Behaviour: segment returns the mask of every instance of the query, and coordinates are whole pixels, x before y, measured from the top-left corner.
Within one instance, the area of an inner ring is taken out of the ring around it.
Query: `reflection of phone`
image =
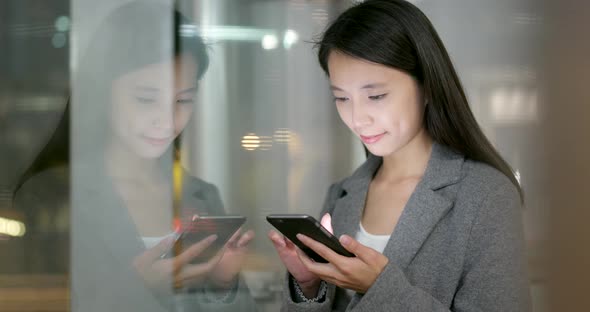
[[[244,223],[247,217],[241,216],[231,216],[201,216],[196,219],[185,224],[181,228],[181,232],[172,249],[162,257],[173,257],[178,255],[191,246],[205,239],[211,235],[217,235],[217,239],[190,262],[193,263],[200,263],[205,262],[216,255],[216,254],[229,240]]]
[[[340,243],[338,239],[321,225],[319,221],[309,215],[301,214],[289,214],[277,215],[267,215],[267,221],[271,224],[309,256],[309,257],[318,262],[326,263],[327,261],[315,252],[309,248],[297,239],[296,234],[300,233],[309,237],[325,245],[337,253],[344,256],[351,257],[355,257],[355,255],[346,250]]]

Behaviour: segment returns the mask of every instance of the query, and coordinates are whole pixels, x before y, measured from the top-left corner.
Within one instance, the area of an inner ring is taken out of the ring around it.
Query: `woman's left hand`
[[[218,287],[229,288],[233,285],[237,276],[241,270],[245,256],[247,252],[249,243],[254,237],[254,232],[250,230],[242,234],[240,228],[226,244],[221,258],[215,267],[214,267],[209,276],[209,280]]]
[[[387,257],[375,250],[360,243],[348,235],[342,235],[339,239],[344,248],[357,256],[355,257],[348,257],[339,255],[326,246],[302,234],[297,234],[298,239],[330,263],[323,263],[315,262],[298,249],[298,256],[308,270],[316,274],[323,280],[339,287],[353,290],[360,293],[365,293],[371,286],[387,265],[389,261]]]

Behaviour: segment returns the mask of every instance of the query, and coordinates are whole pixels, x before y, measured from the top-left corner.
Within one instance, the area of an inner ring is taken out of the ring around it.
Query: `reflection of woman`
[[[289,273],[283,308],[289,311],[523,311],[530,309],[524,262],[519,186],[511,170],[481,132],[469,108],[461,86],[446,51],[428,19],[411,3],[399,0],[367,0],[344,12],[327,30],[319,43],[319,62],[329,77],[337,109],[342,120],[363,142],[370,154],[366,162],[349,177],[331,186],[322,212],[323,224],[331,224],[342,245],[357,256],[349,258],[337,254],[315,240],[301,236],[301,241],[330,262],[315,263],[275,231],[269,234]]]
[[[199,81],[208,67],[207,49],[195,32],[181,32],[181,27],[194,31],[181,16],[170,8],[148,3],[128,4],[115,10],[102,24],[88,46],[74,76],[72,110],[72,284],[73,309],[84,311],[159,311],[181,306],[188,310],[212,308],[234,310],[238,307],[246,310],[255,308],[238,273],[248,245],[254,234],[250,231],[235,236],[222,253],[204,263],[190,264],[212,241],[206,238],[172,259],[161,259],[161,255],[170,250],[174,235],[173,226],[176,216],[182,225],[196,215],[215,215],[224,214],[219,194],[214,186],[184,173],[182,181],[182,190],[176,201],[172,179],[174,142],[190,120],[194,106]]]

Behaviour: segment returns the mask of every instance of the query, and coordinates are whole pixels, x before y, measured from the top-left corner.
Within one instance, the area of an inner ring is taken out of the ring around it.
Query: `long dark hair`
[[[319,64],[328,76],[328,58],[331,52],[336,51],[361,59],[400,70],[414,77],[422,87],[426,104],[424,122],[426,130],[435,141],[463,154],[468,158],[488,164],[505,174],[517,188],[523,201],[523,192],[510,166],[501,156],[486,137],[476,121],[471,111],[462,86],[443,43],[429,20],[419,9],[409,2],[401,0],[367,0],[352,7],[341,14],[327,29],[317,43]]]
[[[67,96],[67,103],[62,117],[48,142],[16,185],[15,192],[31,177],[40,172],[55,167],[69,165],[73,144],[78,145],[76,151],[94,155],[102,147],[95,141],[89,140],[93,132],[106,132],[110,126],[109,117],[110,90],[112,81],[124,74],[145,66],[165,61],[182,54],[187,53],[193,57],[198,65],[197,80],[202,78],[209,66],[208,50],[195,25],[186,17],[173,7],[150,2],[135,1],[116,8],[100,25],[85,50],[77,68],[73,71],[71,79],[74,89],[73,95]],[[72,108],[72,97],[78,102]],[[178,147],[178,137],[174,144],[174,148]],[[72,110],[78,111],[72,119]],[[161,39],[170,40],[166,45]],[[76,133],[72,134],[70,129],[75,129]]]

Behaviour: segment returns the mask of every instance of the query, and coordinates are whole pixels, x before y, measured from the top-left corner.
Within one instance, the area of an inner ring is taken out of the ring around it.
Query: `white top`
[[[166,238],[168,237],[177,234],[174,232],[168,234],[163,236],[149,237],[140,237],[144,244],[146,249],[149,249],[155,246],[160,242]]]
[[[363,227],[362,223],[359,223],[359,231],[357,231],[355,238],[362,244],[376,250],[382,254],[389,240],[391,235],[375,235],[367,232]]]

